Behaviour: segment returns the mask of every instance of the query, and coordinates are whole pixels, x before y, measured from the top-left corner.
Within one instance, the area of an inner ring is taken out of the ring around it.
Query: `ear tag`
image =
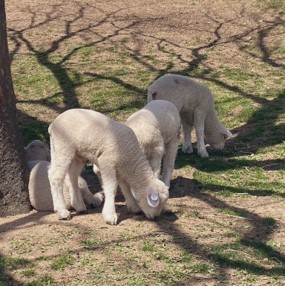
[[[226,131],[222,133],[225,141],[234,137],[230,131],[228,130],[226,130]]]
[[[157,193],[155,192],[150,192],[147,194],[147,198],[148,204],[152,207],[157,207],[159,204],[159,197]]]

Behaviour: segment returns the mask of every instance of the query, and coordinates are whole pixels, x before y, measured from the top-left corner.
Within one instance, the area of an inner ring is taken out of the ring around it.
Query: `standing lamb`
[[[48,170],[50,167],[50,162],[43,159],[50,159],[50,151],[47,145],[39,140],[34,140],[25,147],[26,157],[27,159],[31,159],[31,161],[27,161],[28,170],[30,171],[28,188],[29,192],[29,197],[31,204],[33,208],[39,211],[53,211],[53,204],[50,185],[48,177]],[[83,197],[84,203],[89,207],[98,207],[103,201],[103,194],[99,192],[93,195],[90,191],[86,182],[80,175],[78,181],[79,187]],[[65,180],[64,185],[64,198],[68,208],[71,208],[70,200],[68,190],[70,184],[69,184],[68,180]]]
[[[155,81],[148,87],[148,102],[152,100],[159,99],[167,100],[173,103],[179,111],[181,119],[184,138],[184,141],[182,149],[184,153],[192,153],[193,151],[191,140],[191,132],[194,125],[195,130],[196,130],[198,154],[202,157],[209,157],[205,144],[205,140],[210,145],[216,149],[224,149],[225,141],[233,137],[232,133],[223,126],[218,119],[214,104],[213,96],[208,87],[199,83],[188,77],[174,74],[166,74]]]
[[[150,102],[142,109],[133,114],[127,119],[126,123],[135,133],[140,145],[156,176],[159,177],[162,162],[162,180],[169,188],[172,175],[179,142],[180,127],[181,125],[179,113],[174,105],[168,101],[162,100],[156,100]]]
[[[88,160],[98,166],[101,176],[105,198],[102,214],[104,219],[108,223],[113,224],[117,224],[117,215],[115,209],[115,198],[118,184],[123,185],[122,190],[125,190],[124,186],[129,185],[133,198],[132,202],[127,202],[128,209],[134,212],[142,210],[149,219],[159,216],[168,198],[169,194],[168,189],[163,182],[156,178],[141,149],[134,133],[131,128],[112,120],[99,112],[81,109],[71,109],[59,115],[52,123],[49,128],[51,147],[51,167],[49,171],[49,175],[54,206],[54,210],[58,212],[60,219],[66,219],[70,218],[70,214],[65,205],[63,195],[63,184],[66,174],[71,182],[70,194],[71,204],[77,212],[85,211],[86,209],[79,191],[77,178],[80,173],[85,161]]]

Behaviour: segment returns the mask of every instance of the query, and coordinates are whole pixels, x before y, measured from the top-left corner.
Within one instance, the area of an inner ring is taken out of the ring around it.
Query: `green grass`
[[[102,244],[102,241],[97,239],[91,238],[87,239],[83,240],[82,239],[81,244],[85,249],[92,250],[99,248]]]
[[[51,269],[56,270],[63,270],[67,267],[73,263],[74,259],[74,257],[72,255],[68,254],[64,255],[62,255],[56,258],[56,259],[51,265]]]
[[[41,286],[56,285],[56,283],[55,283],[53,278],[49,275],[45,275],[43,276],[38,279],[34,280],[31,282],[26,285],[28,286]]]
[[[25,266],[29,264],[30,263],[26,260],[21,258],[3,257],[0,257],[0,267],[2,271],[4,268],[17,269],[19,267]]]

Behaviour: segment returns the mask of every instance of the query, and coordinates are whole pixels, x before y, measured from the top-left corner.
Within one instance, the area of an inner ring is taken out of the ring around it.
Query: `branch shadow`
[[[267,241],[273,232],[277,230],[279,224],[268,224],[264,218],[244,208],[235,207],[221,200],[209,193],[204,193],[200,191],[198,186],[201,185],[198,181],[181,177],[177,177],[172,183],[170,193],[171,198],[183,197],[183,196],[200,200],[204,203],[208,204],[211,208],[228,210],[243,218],[252,226],[247,231],[247,228],[237,231],[240,237],[238,243],[246,249],[257,251],[273,262],[279,261],[280,266],[274,266],[269,269],[260,265],[255,262],[251,262],[246,259],[238,258],[233,258],[220,251],[215,251],[215,248],[209,250],[192,239],[172,222],[166,223],[167,216],[157,223],[162,230],[172,236],[177,244],[188,253],[197,256],[206,261],[214,263],[215,267],[216,279],[219,281],[230,281],[230,275],[227,270],[233,269],[242,270],[255,275],[264,275],[265,271],[270,276],[285,276],[285,270],[284,264],[285,260],[285,255],[267,244]],[[187,276],[184,280],[172,285],[187,285],[193,279]],[[214,185],[206,187],[216,191],[219,186]],[[238,193],[243,191],[232,188],[232,191]],[[231,246],[224,245],[225,249]],[[256,194],[259,195],[265,195],[263,194]],[[267,195],[273,195],[271,194],[264,194]]]

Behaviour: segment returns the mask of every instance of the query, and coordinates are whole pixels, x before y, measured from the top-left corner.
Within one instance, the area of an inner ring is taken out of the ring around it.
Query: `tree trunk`
[[[19,129],[16,116],[16,101],[13,87],[7,41],[6,20],[5,7],[4,0],[0,0],[0,216],[13,215],[27,212],[31,210],[28,195],[27,185],[28,179],[26,166],[24,156],[24,149],[21,141]]]

